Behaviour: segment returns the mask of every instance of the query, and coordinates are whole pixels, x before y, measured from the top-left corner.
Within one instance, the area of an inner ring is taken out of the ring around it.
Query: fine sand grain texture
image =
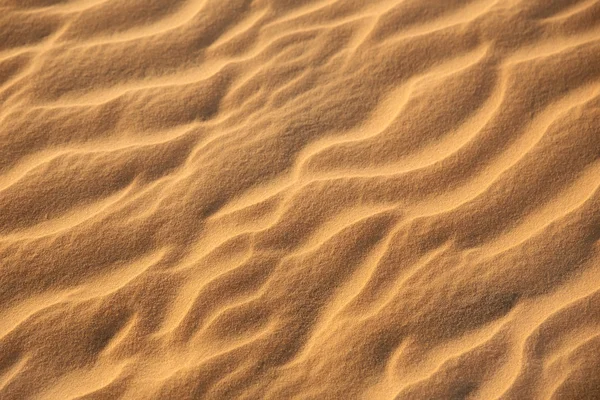
[[[0,400],[138,399],[312,400],[397,399],[600,399],[600,0],[0,0]]]

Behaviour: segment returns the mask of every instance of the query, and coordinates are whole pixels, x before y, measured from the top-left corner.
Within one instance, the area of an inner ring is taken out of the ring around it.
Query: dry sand
[[[0,399],[600,399],[600,0],[0,0]]]

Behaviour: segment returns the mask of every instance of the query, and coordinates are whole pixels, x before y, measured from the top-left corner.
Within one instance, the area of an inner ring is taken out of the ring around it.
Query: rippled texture
[[[0,0],[0,399],[600,399],[600,1],[546,0]]]

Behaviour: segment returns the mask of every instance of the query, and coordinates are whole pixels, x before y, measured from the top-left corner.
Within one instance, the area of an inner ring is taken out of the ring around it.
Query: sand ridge
[[[600,391],[600,0],[0,0],[0,399],[599,399]]]

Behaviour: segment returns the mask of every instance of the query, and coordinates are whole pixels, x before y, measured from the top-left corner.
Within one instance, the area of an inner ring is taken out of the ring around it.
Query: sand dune
[[[600,399],[600,0],[0,0],[0,399]]]

